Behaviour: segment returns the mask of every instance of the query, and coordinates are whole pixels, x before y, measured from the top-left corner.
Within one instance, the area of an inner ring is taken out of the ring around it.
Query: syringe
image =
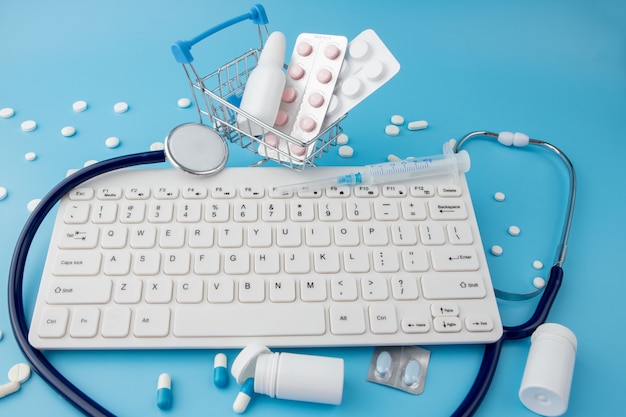
[[[370,184],[399,183],[410,179],[440,175],[451,175],[455,183],[458,178],[459,172],[467,172],[470,167],[470,158],[468,153],[464,150],[454,154],[446,141],[443,148],[443,154],[439,155],[396,161],[385,163],[366,165],[356,172],[335,177],[288,185],[280,186],[275,189],[280,190],[306,190],[317,189],[332,186]]]

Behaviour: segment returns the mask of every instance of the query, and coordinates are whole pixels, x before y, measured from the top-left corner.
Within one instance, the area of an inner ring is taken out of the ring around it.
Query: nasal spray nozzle
[[[471,166],[469,154],[464,150],[454,154],[448,141],[443,146],[443,153],[439,155],[416,158],[364,166],[356,172],[335,177],[276,187],[277,191],[286,190],[306,190],[317,189],[330,186],[380,184],[406,181],[412,179],[440,175],[451,175],[455,183],[458,179],[459,172],[467,172]]]

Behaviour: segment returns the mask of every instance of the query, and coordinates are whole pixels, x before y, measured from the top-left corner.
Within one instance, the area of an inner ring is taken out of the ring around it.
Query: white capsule
[[[1,385],[0,386],[0,398],[2,398],[19,390],[20,386],[19,382],[14,382],[12,381],[5,384]]]
[[[398,136],[400,132],[400,130],[398,126],[394,125],[387,125],[385,128],[385,133],[389,136]]]
[[[233,410],[237,413],[241,413],[245,412],[254,394],[254,378],[250,378],[245,381],[240,390],[233,404]]]
[[[171,379],[170,375],[166,373],[161,373],[158,379],[157,394],[157,405],[160,409],[165,410],[170,409],[172,405],[173,400],[172,396],[171,383]]]
[[[428,122],[424,120],[418,120],[420,121],[415,121],[409,122],[407,126],[409,130],[419,130],[426,129],[428,126]]]
[[[228,384],[228,380],[227,359],[226,355],[222,353],[217,353],[214,359],[214,384],[218,387],[223,388]]]

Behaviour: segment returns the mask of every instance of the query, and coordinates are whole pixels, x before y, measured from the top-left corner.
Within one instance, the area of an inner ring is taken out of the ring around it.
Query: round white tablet
[[[8,194],[8,192],[6,188],[2,186],[0,186],[0,200],[4,200],[7,196]]]
[[[346,133],[342,133],[338,135],[336,141],[337,139],[337,145],[344,145],[348,143],[349,139],[348,135],[344,134]]]
[[[28,380],[31,374],[31,369],[29,365],[25,363],[18,363],[9,370],[8,375],[9,380],[13,382],[17,382],[21,384]]]
[[[191,106],[191,100],[188,98],[180,98],[177,102],[178,106],[182,108],[187,108]]]
[[[61,129],[61,134],[65,137],[69,137],[73,136],[76,132],[76,129],[72,126],[66,126]]]
[[[496,192],[494,195],[494,199],[499,202],[501,202],[505,200],[505,194],[501,192]]]
[[[86,101],[82,100],[77,100],[79,101],[74,102],[72,106],[74,112],[82,112],[86,110],[88,106]]]
[[[105,140],[105,145],[109,148],[114,148],[118,147],[120,143],[120,139],[117,137],[110,137]]]
[[[154,151],[163,150],[164,148],[164,143],[160,142],[155,142],[150,145],[150,150]]]
[[[519,227],[514,225],[511,225],[508,230],[509,234],[513,236],[517,236],[519,235],[521,231]]]
[[[393,115],[391,118],[391,123],[395,125],[400,125],[404,124],[405,120],[403,116],[399,115]]]
[[[0,117],[3,118],[9,118],[13,117],[15,113],[13,108],[8,107],[0,109]]]
[[[538,270],[543,268],[543,263],[541,261],[537,260],[536,259],[533,263],[533,268],[537,269]]]
[[[398,126],[394,125],[387,125],[385,128],[385,133],[389,136],[398,136],[400,132],[400,130]]]
[[[536,288],[540,289],[544,287],[546,283],[544,278],[540,277],[535,277],[533,280],[533,284]]]
[[[114,109],[115,113],[125,113],[129,108],[128,104],[125,102],[119,102],[114,105]]]
[[[33,199],[27,203],[27,208],[29,212],[32,212],[37,206],[41,200],[42,199]]]
[[[503,253],[503,249],[501,246],[497,245],[493,245],[491,248],[491,253],[495,256],[501,256]]]
[[[354,151],[352,147],[348,145],[342,145],[344,146],[340,146],[338,150],[338,153],[341,157],[348,158],[352,157],[354,153]]]
[[[35,121],[31,120],[27,120],[21,123],[21,127],[22,131],[26,132],[30,132],[35,130],[37,127],[37,125]]]
[[[84,162],[83,167],[88,167],[92,165],[93,165],[99,161],[96,160],[88,160]]]
[[[28,161],[33,161],[37,158],[37,154],[34,152],[27,152],[25,155],[25,159]]]

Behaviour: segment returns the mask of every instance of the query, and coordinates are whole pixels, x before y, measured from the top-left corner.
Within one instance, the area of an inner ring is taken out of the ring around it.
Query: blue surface
[[[266,1],[271,30],[282,30],[290,43],[302,32],[342,34],[351,39],[364,29],[374,28],[402,65],[401,73],[349,114],[343,125],[356,154],[346,161],[332,149],[322,160],[321,165],[358,165],[383,161],[390,152],[402,157],[437,154],[443,141],[475,129],[522,131],[560,146],[573,159],[579,178],[578,199],[565,270],[565,282],[549,320],[568,326],[578,337],[579,345],[568,416],[624,414],[626,398],[620,391],[626,359],[623,353],[626,281],[622,272],[625,196],[619,178],[626,148],[626,3],[619,1],[432,2],[408,0],[375,3],[323,1],[298,2]],[[3,3],[0,14],[0,107],[14,107],[15,117],[0,120],[0,184],[10,193],[0,204],[0,331],[0,375],[23,358],[10,330],[6,300],[6,279],[14,243],[28,215],[27,202],[41,197],[72,168],[80,167],[86,162],[149,149],[179,123],[195,120],[194,109],[179,109],[176,99],[190,95],[183,71],[168,49],[174,41],[193,37],[209,27],[247,11],[252,3],[187,0],[172,2],[111,0],[104,2],[30,0]],[[496,287],[511,290],[530,290],[532,277],[547,274],[562,219],[566,180],[562,166],[547,153],[535,150],[513,151],[479,140],[468,146],[473,165],[468,176],[485,248],[498,244],[505,248],[503,257],[487,256]],[[213,351],[50,352],[47,356],[70,379],[117,415],[234,415],[230,408],[238,390],[233,380],[225,390],[212,384]],[[462,399],[475,375],[482,352],[481,346],[433,346],[424,395],[413,396],[365,381],[373,348],[312,349],[298,351],[343,357],[346,365],[345,397],[340,407],[256,398],[246,413],[251,416],[312,415],[449,415]],[[506,343],[494,383],[478,415],[533,416],[516,397],[529,345],[529,340]],[[35,375],[18,393],[0,400],[0,415],[79,415]],[[253,26],[243,24],[194,48],[194,58],[205,74],[257,43]],[[38,286],[37,272],[42,268],[51,224],[47,221],[30,255],[25,302],[31,311]],[[407,120],[429,120],[429,129],[413,133],[403,128],[399,137],[389,138],[382,133],[392,114],[403,114]],[[155,403],[158,374],[171,374],[174,399],[172,410],[160,411]],[[524,319],[535,306],[532,302],[500,304],[504,321],[511,325]],[[251,153],[231,147],[230,166],[245,166],[256,160]],[[31,134],[20,131],[21,121],[33,118],[40,126]],[[90,106],[84,113],[73,113],[72,102],[84,98]],[[122,145],[112,150],[103,144],[108,136],[119,136]],[[113,113],[114,103],[128,101],[131,110],[124,114]],[[68,124],[77,127],[76,136],[63,138],[59,130]],[[514,238],[506,233],[511,223],[520,226],[522,234]],[[547,267],[536,272],[530,264],[539,258]],[[491,198],[497,190],[508,197],[502,204]],[[30,163],[23,156],[33,150],[39,157]],[[237,352],[226,351],[230,362]]]

